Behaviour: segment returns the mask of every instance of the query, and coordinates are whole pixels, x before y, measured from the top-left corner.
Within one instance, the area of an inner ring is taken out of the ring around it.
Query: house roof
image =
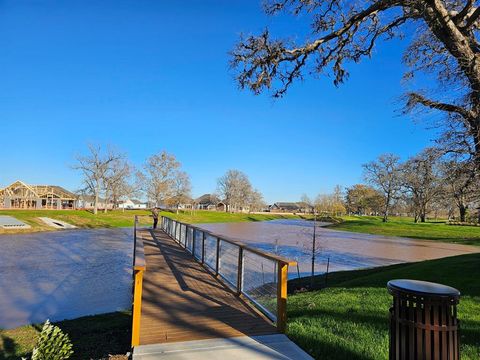
[[[278,202],[274,203],[274,205],[280,208],[287,209],[299,209],[300,207],[297,203],[289,202]]]
[[[131,202],[135,204],[135,205],[146,204],[146,203],[137,199],[131,199]]]
[[[50,195],[60,198],[73,200],[77,198],[77,196],[71,192],[60,186],[56,185],[29,185],[19,180],[18,180],[3,189],[0,190],[0,194],[7,195],[13,195],[24,194],[24,197],[28,192],[28,197],[36,197],[41,198]]]
[[[195,203],[205,205],[216,205],[218,202],[218,200],[216,196],[212,194],[205,194],[199,197],[200,198],[195,199]]]

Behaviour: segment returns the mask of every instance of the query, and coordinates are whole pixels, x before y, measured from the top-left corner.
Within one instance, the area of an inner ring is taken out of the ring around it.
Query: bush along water
[[[31,360],[62,360],[69,359],[73,352],[73,346],[67,334],[64,334],[60,328],[51,324],[48,319],[44,324],[37,343],[32,353]],[[27,360],[24,357],[23,360]]]

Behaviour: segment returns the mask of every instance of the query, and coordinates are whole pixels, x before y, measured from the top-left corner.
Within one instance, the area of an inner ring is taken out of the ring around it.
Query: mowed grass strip
[[[462,295],[458,314],[461,321],[461,351],[462,359],[480,359],[480,254],[472,254],[422,262],[390,266],[367,270],[338,272],[330,274],[328,280],[328,288],[321,290],[290,295],[288,299],[288,336],[315,358],[332,360],[355,359],[363,360],[372,359],[388,359],[388,328],[389,322],[388,311],[393,298],[387,293],[386,282],[392,279],[405,278],[437,282],[455,287],[461,291]],[[290,288],[300,287],[309,283],[309,279],[289,281]],[[317,285],[324,284],[324,278],[320,276],[316,278]]]
[[[99,359],[108,359],[110,355],[123,355],[130,351],[131,329],[131,316],[130,312],[116,312],[107,314],[84,317],[72,320],[67,320],[55,323],[58,326],[68,335],[73,345],[74,354],[71,358],[72,360]],[[26,357],[28,358],[35,345],[43,324],[36,324],[21,327],[9,330],[0,330],[0,360],[16,360]]]
[[[384,223],[381,217],[359,216],[347,216],[342,218],[342,222],[329,226],[330,229],[381,235],[404,237],[416,239],[431,240],[472,245],[480,245],[480,227],[472,226],[462,226],[448,225],[445,220],[431,220],[425,223],[414,223],[413,218],[399,217],[391,217],[388,222]]]
[[[0,234],[17,233],[25,233],[33,231],[51,231],[55,229],[44,224],[38,217],[48,217],[64,221],[80,228],[102,228],[129,227],[133,226],[135,214],[139,216],[140,224],[144,226],[152,224],[151,213],[149,210],[113,210],[106,213],[100,210],[96,216],[91,211],[83,210],[0,210],[0,215],[7,215],[12,216],[30,225],[32,229],[4,229],[0,228]],[[287,215],[261,214],[233,213],[197,210],[193,212],[188,211],[170,212],[161,212],[162,215],[168,216],[183,222],[190,223],[236,222],[263,221],[269,220],[293,218],[299,219],[299,216]]]

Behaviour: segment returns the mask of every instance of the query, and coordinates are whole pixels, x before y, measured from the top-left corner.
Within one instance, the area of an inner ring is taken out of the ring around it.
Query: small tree
[[[266,207],[266,204],[260,191],[256,189],[255,189],[250,192],[250,193],[248,201],[248,205],[250,209],[250,211],[259,211]]]
[[[217,191],[219,195],[226,204],[226,211],[236,211],[240,207],[248,205],[253,189],[247,175],[237,170],[228,170],[226,174],[219,178],[217,182]]]
[[[149,157],[143,167],[144,171],[141,176],[136,177],[142,182],[142,186],[149,200],[156,206],[166,202],[170,198],[173,196],[173,185],[177,171],[180,167],[180,163],[176,159],[174,155],[168,154],[165,150],[160,153]]]
[[[105,189],[105,198],[107,203],[111,201],[114,207],[117,207],[120,199],[129,197],[134,193],[135,189],[131,184],[130,179],[134,170],[133,166],[128,163],[125,158],[119,158],[111,163],[109,170],[106,173],[103,181]],[[105,212],[107,212],[107,206],[105,206]]]
[[[371,162],[363,165],[364,171],[364,176],[367,182],[376,187],[383,195],[384,206],[383,207],[383,222],[387,222],[390,208],[393,202],[396,198],[401,188],[401,176],[399,160],[398,156],[391,154],[383,154],[378,157],[377,160]]]
[[[416,223],[419,218],[421,222],[425,222],[428,210],[428,206],[436,199],[443,189],[438,167],[437,165],[438,157],[437,152],[432,149],[426,149],[416,156],[408,160],[402,167],[403,185],[411,197],[414,211],[414,219]]]
[[[191,196],[191,186],[190,179],[187,173],[182,171],[177,171],[173,177],[171,193],[172,193],[172,197],[167,201],[172,204],[176,207],[176,211],[178,214],[180,204],[184,203],[190,200]]]
[[[101,191],[105,188],[105,180],[112,166],[112,164],[124,158],[124,156],[110,148],[105,151],[99,146],[90,145],[88,147],[89,153],[86,155],[76,156],[77,163],[73,168],[82,172],[83,177],[83,181],[86,191],[94,195],[94,214],[98,214],[98,204]]]
[[[444,160],[440,165],[443,181],[445,185],[446,192],[459,211],[460,221],[465,222],[469,204],[476,199],[478,200],[480,196],[477,185],[476,172],[473,163],[456,161],[451,159],[452,160]]]
[[[372,213],[377,214],[381,212],[382,205],[383,201],[383,197],[378,191],[371,187],[363,184],[357,184],[347,189],[346,196],[345,195],[347,211],[350,213],[361,215],[364,215],[368,213]]]

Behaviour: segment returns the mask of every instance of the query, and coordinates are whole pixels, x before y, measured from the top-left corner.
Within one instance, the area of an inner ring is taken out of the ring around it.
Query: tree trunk
[[[106,214],[108,210],[108,197],[109,199],[108,189],[105,194],[104,212]]]
[[[467,211],[465,204],[464,206],[463,204],[459,206],[460,220],[461,222],[465,222],[466,220],[466,209]]]
[[[314,281],[315,267],[315,263],[316,243],[316,213],[314,216],[314,217],[313,239],[312,240],[312,250],[311,269],[311,273],[310,286],[312,290],[314,287]]]
[[[390,202],[390,194],[388,194],[386,200],[384,212],[383,220],[381,221],[386,222],[388,221],[389,206]]]
[[[98,205],[99,195],[99,191],[98,186],[95,192],[94,207],[94,211],[92,212],[96,215],[98,212]]]

